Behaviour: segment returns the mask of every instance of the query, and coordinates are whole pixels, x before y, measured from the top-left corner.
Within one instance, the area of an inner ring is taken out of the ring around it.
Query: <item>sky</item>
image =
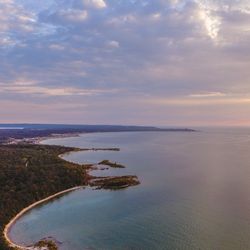
[[[0,0],[0,123],[58,123],[81,124],[120,124],[174,126],[230,126],[235,125],[250,126],[250,0],[45,0],[41,1],[27,0]]]

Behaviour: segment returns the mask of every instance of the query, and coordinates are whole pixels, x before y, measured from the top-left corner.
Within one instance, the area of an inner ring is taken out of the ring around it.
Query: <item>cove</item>
[[[78,137],[55,139],[48,140],[42,143],[88,148],[120,147],[120,152],[103,151],[91,152],[74,152],[66,156],[65,159],[81,163],[96,163],[106,159],[126,165],[126,169],[117,169],[98,171],[91,174],[100,175],[115,175],[132,174],[137,175],[141,182],[139,186],[117,191],[94,190],[87,188],[72,192],[43,204],[31,210],[19,219],[10,231],[10,236],[13,241],[20,244],[29,245],[45,237],[51,236],[60,242],[60,250],[101,249],[246,249],[250,248],[250,201],[249,197],[250,187],[250,131],[238,129],[220,129],[218,130],[206,130],[195,133],[137,132],[84,134]]]

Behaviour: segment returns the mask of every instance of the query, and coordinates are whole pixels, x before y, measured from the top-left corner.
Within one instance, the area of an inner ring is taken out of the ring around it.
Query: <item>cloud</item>
[[[87,98],[88,111],[84,116],[98,120],[105,103],[105,110],[102,118],[109,117],[109,121],[116,123],[117,118],[124,110],[124,119],[120,118],[120,122],[131,121],[138,118],[134,113],[141,114],[140,121],[152,120],[164,122],[161,117],[171,116],[171,122],[182,123],[182,119],[188,112],[192,113],[192,120],[204,119],[204,112],[210,112],[211,118],[216,105],[220,106],[220,116],[228,115],[233,105],[237,106],[234,113],[236,119],[242,120],[243,114],[248,115],[249,97],[243,93],[250,93],[249,79],[250,53],[250,1],[214,0],[155,0],[131,1],[101,0],[65,0],[61,1],[47,0],[36,2],[29,0],[1,0],[0,5],[0,59],[0,100],[25,102],[28,96],[32,104],[60,103],[66,111],[69,103],[74,106],[86,105]],[[154,115],[155,105],[157,105],[157,111]],[[147,110],[153,110],[148,116]],[[59,118],[55,113],[55,119]]]
[[[160,105],[169,106],[180,106],[189,107],[206,106],[211,107],[223,105],[229,105],[227,106],[236,105],[249,105],[250,103],[250,97],[239,97],[223,98],[209,99],[206,97],[203,98],[199,97],[199,99],[195,98],[191,99],[192,98],[187,98],[184,97],[180,98],[164,98],[150,99],[144,102],[149,103],[155,105],[162,106]]]
[[[218,35],[220,30],[221,20],[220,22],[220,17],[215,14],[207,5],[203,3],[198,1],[199,7],[198,14],[199,18],[204,22],[205,29],[206,27],[207,34],[211,39],[215,39],[215,41],[218,37]]]
[[[203,98],[218,97],[223,97],[227,96],[227,94],[219,92],[209,92],[205,93],[191,94],[190,93],[189,97],[194,98]]]
[[[101,9],[107,7],[106,2],[103,0],[83,0],[83,4],[87,6],[89,6]]]
[[[119,42],[117,41],[111,40],[113,41],[110,41],[106,44],[110,47],[115,48],[119,48],[120,46]]]
[[[41,86],[40,82],[37,82],[37,81],[20,78],[21,79],[18,79],[14,82],[4,83],[0,83],[0,93],[13,94],[22,94],[52,96],[95,96],[107,93],[116,93],[117,91],[118,90],[112,89],[88,89],[72,87],[66,87],[62,88],[58,87],[47,87]]]

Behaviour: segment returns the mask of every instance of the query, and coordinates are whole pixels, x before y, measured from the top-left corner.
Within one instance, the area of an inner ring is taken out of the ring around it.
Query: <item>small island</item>
[[[98,165],[104,165],[114,168],[125,168],[125,166],[119,163],[108,161],[110,160],[104,160],[100,162],[99,161]]]
[[[91,180],[90,185],[96,187],[96,189],[103,189],[116,190],[126,188],[130,186],[134,186],[140,184],[139,180],[138,180],[137,176],[129,175],[130,176],[106,177],[96,178]]]
[[[98,151],[120,151],[120,148],[93,148],[89,149],[85,149],[87,150]]]
[[[38,242],[34,244],[33,249],[36,250],[36,249],[38,250],[43,249],[54,250],[58,250],[58,247],[55,240],[53,239],[43,239]],[[31,247],[32,249],[32,246]]]

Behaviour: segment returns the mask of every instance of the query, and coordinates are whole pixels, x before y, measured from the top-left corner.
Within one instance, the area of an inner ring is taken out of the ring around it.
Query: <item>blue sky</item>
[[[137,124],[181,126],[210,125],[250,125],[250,2],[245,0],[135,0],[62,0],[58,1],[48,0],[39,1],[29,0],[0,0],[0,122],[27,122],[105,124]]]

